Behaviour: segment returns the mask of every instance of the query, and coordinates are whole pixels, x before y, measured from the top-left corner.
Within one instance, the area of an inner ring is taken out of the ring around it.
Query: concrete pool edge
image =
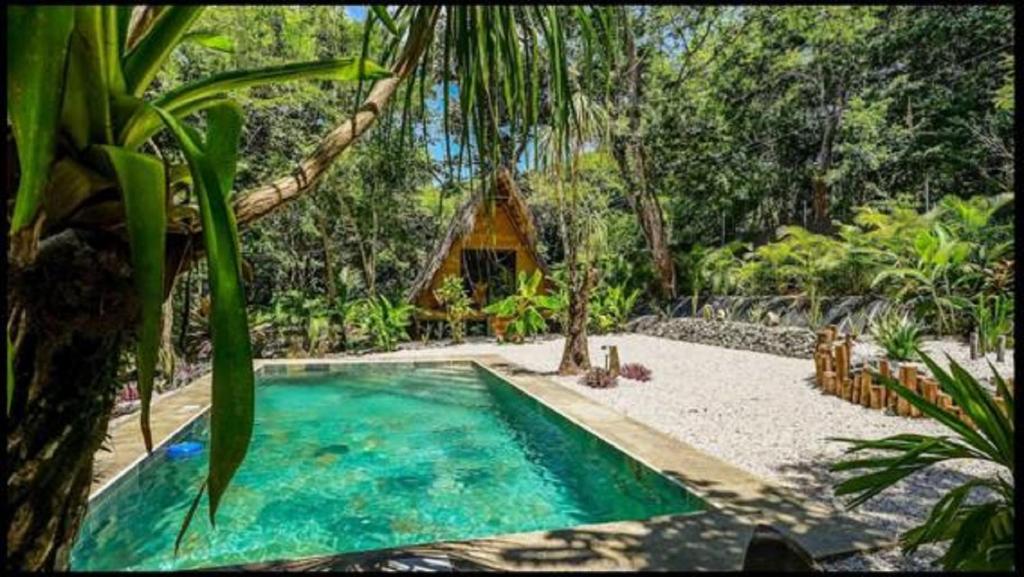
[[[402,363],[430,364],[460,362],[474,363],[636,461],[678,483],[709,505],[703,513],[658,517],[640,521],[626,521],[467,540],[243,565],[237,568],[256,569],[312,568],[327,565],[337,567],[390,554],[443,555],[494,568],[530,570],[547,569],[617,569],[741,570],[743,557],[757,524],[772,526],[803,547],[815,560],[892,545],[892,538],[864,525],[858,527],[838,518],[821,506],[801,502],[792,495],[745,472],[617,412],[535,372],[520,367],[497,355],[455,355],[438,358],[397,357],[386,359],[344,358],[260,359],[253,362],[257,374],[270,367],[349,364]],[[162,397],[154,405],[154,439],[162,446],[207,411],[209,404],[209,373],[182,387],[182,395]],[[118,446],[131,419],[124,420],[111,435],[119,466],[116,475],[93,484],[89,505],[96,503],[118,479],[136,470],[147,458],[138,429],[129,431],[136,439]]]

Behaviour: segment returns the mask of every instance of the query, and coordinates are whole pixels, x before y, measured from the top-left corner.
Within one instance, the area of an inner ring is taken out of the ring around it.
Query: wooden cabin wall
[[[531,274],[540,267],[525,244],[527,240],[519,232],[509,214],[507,206],[499,204],[492,215],[484,206],[480,208],[473,229],[470,233],[455,241],[440,267],[432,279],[428,290],[421,294],[416,304],[420,307],[430,309],[440,308],[433,294],[447,276],[461,274],[461,253],[463,249],[516,250],[516,275],[521,271]]]

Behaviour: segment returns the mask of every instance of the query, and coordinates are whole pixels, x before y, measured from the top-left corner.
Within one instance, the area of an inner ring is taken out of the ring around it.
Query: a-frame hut
[[[483,189],[476,191],[459,207],[448,228],[410,288],[407,299],[418,307],[417,321],[441,320],[445,318],[444,308],[437,301],[434,292],[448,275],[459,275],[467,292],[473,301],[474,311],[468,320],[485,320],[486,316],[480,309],[515,292],[517,274],[522,271],[529,275],[539,268],[545,278],[540,291],[550,290],[547,267],[536,249],[536,229],[530,212],[508,169],[498,169],[492,180],[493,194],[485,195]]]

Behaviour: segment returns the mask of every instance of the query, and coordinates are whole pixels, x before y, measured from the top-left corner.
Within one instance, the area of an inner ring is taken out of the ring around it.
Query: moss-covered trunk
[[[63,570],[68,568],[69,554],[85,511],[92,478],[94,455],[103,442],[117,391],[116,377],[119,355],[130,334],[137,314],[126,247],[118,238],[67,231],[43,241],[32,264],[20,267],[13,263],[8,276],[8,313],[15,350],[14,359],[15,385],[7,433],[7,460],[6,570]]]

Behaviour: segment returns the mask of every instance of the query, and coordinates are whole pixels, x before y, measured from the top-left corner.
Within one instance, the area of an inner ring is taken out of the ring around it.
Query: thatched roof
[[[457,240],[470,233],[474,228],[480,209],[486,210],[485,202],[488,198],[482,188],[472,194],[457,210],[446,232],[432,252],[429,259],[416,278],[407,294],[408,301],[414,302],[424,290],[428,290],[434,277]],[[536,249],[536,231],[531,212],[507,168],[500,168],[494,178],[494,194],[490,195],[496,205],[501,203],[505,205],[525,248],[539,265],[545,276],[549,273],[546,264]]]

